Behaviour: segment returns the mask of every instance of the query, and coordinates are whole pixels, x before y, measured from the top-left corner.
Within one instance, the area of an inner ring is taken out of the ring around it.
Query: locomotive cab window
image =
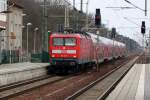
[[[53,38],[53,45],[56,46],[63,46],[64,45],[64,41],[63,38]]]
[[[74,38],[65,38],[65,46],[75,46],[76,44],[76,39]]]
[[[56,46],[75,46],[76,44],[76,39],[74,38],[53,38],[53,45]]]

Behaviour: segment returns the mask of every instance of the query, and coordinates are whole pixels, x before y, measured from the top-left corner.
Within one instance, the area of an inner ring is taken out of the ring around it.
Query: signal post
[[[101,16],[100,9],[96,9],[95,20],[95,25],[97,28],[97,33],[96,31],[97,37],[97,46],[99,43],[99,37],[101,25]],[[97,47],[96,50],[96,68],[98,72],[99,70],[99,56],[98,51],[99,47]]]
[[[144,40],[144,39],[146,31],[145,21],[142,21],[141,29],[141,33],[143,36],[143,44],[142,42],[143,46],[143,50],[144,54],[143,52],[144,56],[143,54],[144,58],[143,56],[143,62],[145,59],[145,53],[144,55],[145,51],[144,53],[145,49],[144,43],[145,45]]]

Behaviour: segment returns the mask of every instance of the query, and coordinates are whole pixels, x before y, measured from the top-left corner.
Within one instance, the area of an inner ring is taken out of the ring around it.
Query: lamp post
[[[114,54],[115,48],[115,42],[116,32],[116,28],[114,26],[112,29],[111,36],[112,40],[113,38],[113,48],[112,50],[113,54],[113,58],[114,56],[115,58],[116,54]]]
[[[22,44],[23,45],[21,41],[21,47],[20,45],[19,52],[19,62],[23,61],[23,48]],[[23,24],[21,27],[22,31],[25,27]],[[21,39],[22,39],[22,38],[21,37]]]
[[[20,54],[19,59],[20,57],[19,62],[24,61],[23,58],[23,45],[22,41],[23,39],[21,37],[21,45],[19,53]],[[21,14],[22,18],[23,18],[28,15],[24,13]],[[22,31],[23,31],[26,26],[23,25],[23,23],[21,27]]]
[[[34,30],[34,53],[35,55],[36,43],[36,34],[38,30],[37,26]]]
[[[27,23],[27,60],[28,62],[29,53],[28,48],[29,36],[28,38],[29,30],[29,26],[33,25],[31,24],[33,23]]]

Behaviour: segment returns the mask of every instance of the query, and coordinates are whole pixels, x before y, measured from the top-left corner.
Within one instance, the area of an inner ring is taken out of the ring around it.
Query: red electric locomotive
[[[93,59],[91,54],[92,50],[92,40],[90,36],[86,34],[68,34],[54,33],[50,35],[50,42],[49,40],[50,45],[49,48],[50,62],[52,66],[51,68],[56,71],[68,72],[66,71],[70,70],[75,70],[78,65],[91,62],[92,60]]]

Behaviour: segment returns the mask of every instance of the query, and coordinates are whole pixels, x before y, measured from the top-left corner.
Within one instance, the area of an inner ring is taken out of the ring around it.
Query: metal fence
[[[19,56],[18,51],[13,51],[12,49],[11,54],[10,56],[10,51],[6,50],[8,51],[5,50],[1,52],[0,53],[0,64],[14,63],[25,62],[38,62],[38,63],[42,62],[42,55],[43,57],[42,53],[33,54],[29,54],[29,57],[28,57],[25,55],[20,55]]]

